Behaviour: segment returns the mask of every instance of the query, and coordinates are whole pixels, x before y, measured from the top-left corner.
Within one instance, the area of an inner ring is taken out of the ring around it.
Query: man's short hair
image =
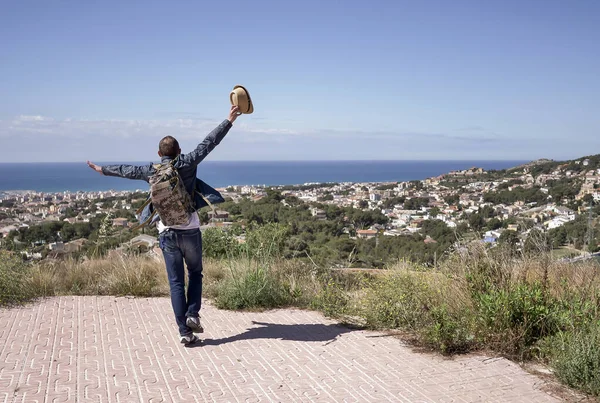
[[[160,140],[159,146],[159,150],[163,157],[164,156],[174,158],[178,155],[180,151],[180,147],[178,142],[173,136],[167,136]]]

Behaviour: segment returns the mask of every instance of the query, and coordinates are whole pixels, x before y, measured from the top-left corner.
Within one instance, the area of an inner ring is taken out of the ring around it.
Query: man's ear
[[[158,156],[162,158],[162,154],[159,149],[158,154]]]
[[[178,155],[182,154],[181,153],[181,149],[179,147],[178,151]]]

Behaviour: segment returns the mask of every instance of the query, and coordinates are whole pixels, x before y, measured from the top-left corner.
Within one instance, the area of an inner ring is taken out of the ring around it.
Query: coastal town
[[[268,191],[280,191],[283,205],[289,196],[308,205],[314,220],[328,220],[324,206],[332,205],[382,213],[389,220],[384,224],[374,224],[366,228],[354,228],[349,234],[355,238],[395,237],[419,233],[427,220],[439,220],[452,230],[462,225],[476,233],[479,241],[495,245],[507,231],[516,233],[521,241],[532,230],[547,232],[572,222],[582,215],[593,221],[591,206],[600,200],[600,170],[595,159],[583,158],[562,164],[551,161],[540,161],[503,171],[488,171],[475,167],[417,181],[374,183],[309,183],[293,186],[231,186],[219,189],[225,199],[236,202],[243,199],[257,201],[266,196]],[[135,211],[144,201],[148,194],[138,191],[109,191],[47,193],[28,191],[8,191],[0,193],[0,247],[7,247],[7,239],[20,243],[22,253],[31,258],[39,259],[53,251],[55,255],[78,251],[87,240],[83,231],[81,239],[71,235],[68,242],[59,234],[51,239],[39,239],[28,245],[19,240],[19,231],[50,222],[87,223],[102,216],[104,225],[122,232],[137,225]],[[236,216],[216,205],[201,215],[203,229],[214,227],[226,230],[236,224]],[[156,242],[151,230],[125,241],[130,245],[137,242],[151,249]],[[425,242],[437,242],[428,236]]]

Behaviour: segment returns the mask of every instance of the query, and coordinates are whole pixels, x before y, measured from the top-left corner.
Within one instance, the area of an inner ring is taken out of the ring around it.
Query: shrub
[[[323,286],[310,303],[310,308],[318,310],[330,317],[340,317],[347,313],[348,305],[350,301],[349,295],[339,282],[336,282],[331,276],[325,280],[325,282]]]
[[[476,341],[474,335],[473,313],[465,309],[455,313],[449,310],[447,306],[443,304],[444,305],[433,307],[429,313],[431,323],[426,326],[421,332],[424,342],[429,346],[445,354],[464,353],[473,349],[476,345]]]
[[[209,258],[226,258],[232,256],[237,256],[239,248],[239,243],[231,233],[218,228],[208,228],[202,232],[202,238],[203,256]]]
[[[33,297],[34,295],[27,283],[29,273],[29,269],[24,263],[20,257],[9,252],[0,250],[0,306],[9,305],[25,302]]]
[[[432,308],[432,290],[430,289],[423,273],[413,273],[407,271],[403,272],[393,272],[371,281],[360,304],[360,311],[365,321],[366,326],[370,328],[402,328],[412,330],[416,330],[423,324],[426,312]]]
[[[220,273],[222,279],[211,284],[211,292],[214,297],[218,307],[228,309],[250,309],[271,308],[287,306],[308,307],[320,291],[322,286],[316,273],[313,268],[299,261],[279,260],[268,261],[264,262],[254,259],[237,258],[228,260],[223,266]]]
[[[506,289],[491,288],[486,292],[481,292],[474,294],[481,337],[484,342],[503,352],[510,354],[526,354],[528,348],[540,339],[553,334],[560,330],[559,307],[553,298],[547,295],[540,283],[527,284],[529,283],[515,283]]]
[[[289,296],[285,291],[280,282],[269,266],[250,260],[245,261],[239,260],[230,262],[230,276],[226,277],[217,287],[216,305],[220,308],[229,309],[270,308],[286,305],[289,301]]]
[[[262,261],[282,256],[289,231],[288,228],[278,223],[271,223],[255,227],[247,232],[246,237],[245,250],[247,256],[258,259]]]
[[[570,386],[576,388],[593,395],[600,396],[600,321],[584,329],[567,335],[558,345],[555,352],[555,358],[553,361],[553,366],[556,374],[559,379]]]

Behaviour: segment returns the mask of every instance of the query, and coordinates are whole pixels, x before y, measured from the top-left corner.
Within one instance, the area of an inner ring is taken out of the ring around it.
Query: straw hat
[[[253,113],[253,106],[251,98],[249,93],[244,87],[240,85],[236,85],[233,90],[230,94],[230,101],[232,105],[239,106],[240,112],[244,114],[249,114]]]

